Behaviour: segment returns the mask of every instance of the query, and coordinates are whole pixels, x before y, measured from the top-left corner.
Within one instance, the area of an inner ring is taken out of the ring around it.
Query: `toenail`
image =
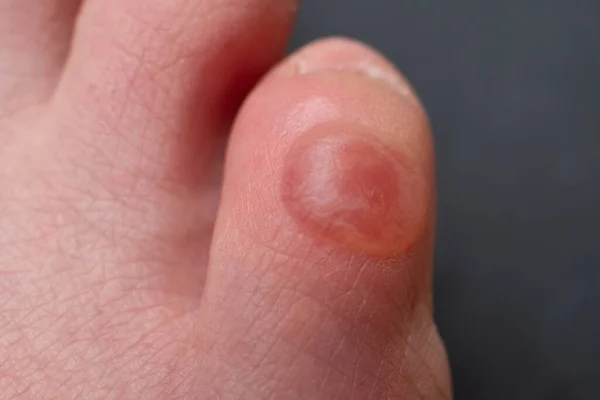
[[[383,59],[380,54],[364,45],[350,42],[346,40],[329,40],[326,44],[319,47],[302,51],[293,58],[288,68],[284,68],[283,74],[302,75],[331,71],[341,71],[357,73],[369,79],[383,83],[404,97],[413,100],[417,100],[417,96],[406,80],[393,66]]]
[[[418,201],[424,197],[420,192],[422,188],[406,157],[378,139],[379,135],[365,128],[332,124],[319,127],[304,135],[294,143],[288,154],[282,180],[282,200],[287,211],[302,229],[317,239],[343,247],[349,250],[381,256],[393,256],[410,246],[419,229],[420,220]]]

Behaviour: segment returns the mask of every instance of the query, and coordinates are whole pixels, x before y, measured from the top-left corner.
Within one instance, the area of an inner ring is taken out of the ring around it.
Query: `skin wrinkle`
[[[306,264],[306,260],[305,259],[301,259],[297,261],[299,265],[303,265],[303,268]],[[258,265],[264,265],[265,261],[264,259],[256,263]],[[360,277],[356,277],[358,278],[355,281],[355,282],[360,281]],[[308,272],[307,275],[311,275],[311,272]],[[264,278],[259,277],[258,279],[260,280]],[[318,276],[320,275],[316,274],[314,274]],[[361,271],[363,270],[361,267]],[[293,267],[290,268],[293,269]],[[286,251],[288,250],[283,250]]]
[[[336,371],[340,373],[339,369],[332,369],[331,366],[336,364],[334,361],[337,355],[344,350],[344,346],[348,344],[347,343],[348,333],[346,332],[341,338],[332,353],[328,362],[328,366],[327,371],[323,380],[322,387],[323,389],[328,380],[330,371]],[[350,397],[351,398],[358,388],[357,385],[358,381],[357,376],[357,372],[360,368],[359,369],[360,358],[352,365],[354,372],[353,374],[344,373],[343,376],[345,377],[351,375],[353,376],[351,380],[352,387]],[[338,398],[342,393],[343,386],[339,385],[338,389],[335,395],[334,394],[334,399]],[[373,381],[373,386],[378,386],[382,384],[375,379]],[[345,382],[346,385],[349,382]]]
[[[137,346],[135,342],[134,341],[131,345],[131,348],[135,348]],[[109,356],[104,355],[103,354],[103,358],[111,358],[114,356],[108,355]],[[124,351],[121,352],[121,354],[127,354],[129,353],[125,348]],[[144,340],[144,338],[143,337],[139,337],[138,339],[140,342]],[[108,329],[109,331],[114,330],[114,327],[110,329]],[[99,360],[100,364],[103,364],[101,360],[101,359]],[[102,331],[104,331],[103,329]]]
[[[270,265],[274,265],[274,258],[280,253],[283,257],[283,261],[279,261],[278,264],[291,261],[286,253],[282,253],[278,251],[269,251],[264,253],[260,260],[252,263],[252,265],[261,266]],[[265,268],[261,270],[264,272],[257,276],[256,271],[250,273],[249,275],[254,276],[256,282],[273,281],[272,279],[267,279],[265,274],[272,274],[277,272],[272,268]],[[266,315],[269,311],[269,309],[260,303],[256,305],[255,309],[263,310]],[[275,281],[280,282],[282,278],[290,278],[290,276],[286,274],[276,274],[279,279],[275,279]],[[258,322],[262,318],[255,318],[251,324],[247,328],[246,332],[250,331],[254,323]],[[304,259],[296,260],[297,265],[307,265]],[[278,301],[281,292],[277,290],[278,295],[272,300],[274,303]],[[259,290],[253,289],[252,291],[255,295],[262,294]],[[237,292],[230,287],[225,293],[232,293]],[[240,282],[246,282],[248,278],[238,278]],[[252,304],[251,297],[246,301],[246,304]],[[308,276],[312,273],[309,269],[308,272]],[[271,255],[270,260],[266,255]]]
[[[284,337],[283,335],[277,335],[276,341],[270,340],[268,341],[272,344],[264,354],[263,357],[254,365],[262,367],[257,369],[258,371],[262,371],[261,373],[265,371],[264,364],[265,360],[275,351],[275,347],[281,344]],[[274,353],[281,354],[285,354],[289,355],[291,353],[286,350],[282,351],[280,347],[280,349]],[[287,346],[291,345],[295,348],[298,346],[294,345],[293,346],[293,342],[286,341]],[[285,325],[285,318],[279,321],[279,325]],[[295,357],[292,357],[289,365],[293,365]],[[298,355],[304,353],[301,351],[293,353]],[[293,310],[295,306],[292,304],[290,310]],[[279,393],[275,389],[272,393]]]
[[[115,159],[115,154],[107,155],[103,155],[104,162],[97,164],[104,166],[104,171],[96,172],[86,171],[86,173],[94,173],[96,180],[102,183],[106,171],[110,180],[101,186],[106,188],[113,187],[121,181],[128,182],[126,190],[118,185],[113,191],[114,195],[112,197],[115,199],[133,197],[137,199],[147,198],[146,191],[140,192],[139,188],[149,187],[148,183],[153,188],[160,188],[164,186],[164,192],[169,193],[177,185],[164,185],[172,179],[165,176],[158,176],[148,171],[164,171],[169,169],[164,167],[164,162],[152,158],[152,152],[144,151],[145,144],[149,143],[148,140],[142,140],[137,144],[129,141],[126,135],[119,135],[122,140],[119,140],[120,146],[128,145],[126,151],[117,152],[117,159]],[[135,148],[140,145],[140,159],[133,162],[129,160],[125,164],[119,154],[127,154]],[[144,132],[148,132],[147,125],[140,126],[142,134],[138,137],[145,138]],[[98,147],[91,145],[92,154],[100,155]],[[124,178],[116,178],[121,175]],[[156,147],[156,143],[151,144]],[[119,129],[114,127],[115,131]],[[72,164],[73,160],[68,162]],[[135,193],[139,193],[138,197]]]
[[[289,346],[291,343],[285,340],[285,336],[281,334],[273,334],[271,338],[267,341],[269,344],[258,359],[253,362],[256,371],[260,371],[263,376],[264,381],[273,384],[279,382],[277,379],[270,379],[264,376],[265,367],[264,367],[267,360],[273,358],[273,354],[281,354],[288,355],[291,353],[281,352],[282,342]],[[286,327],[286,317],[278,320],[277,324],[273,326],[273,331],[278,332],[280,327]],[[290,312],[293,312],[295,304],[290,304]],[[295,356],[291,356],[292,360],[296,357]]]
[[[337,372],[340,376],[345,377],[349,375],[345,372],[337,367],[335,367],[336,363],[332,362],[334,356],[332,355],[325,359],[315,355],[311,354],[317,360],[323,363],[327,366],[327,371],[333,371]],[[331,321],[330,317],[334,315],[332,310],[328,308],[328,314],[320,318],[323,322],[327,321]],[[341,336],[341,338],[337,345],[341,347],[345,340],[348,336],[346,334]],[[306,353],[306,348],[307,344],[303,347],[299,347],[299,353]],[[318,331],[315,327],[312,331]],[[340,318],[339,317],[336,313],[336,318]],[[356,365],[355,370],[359,367]],[[323,306],[322,303],[318,305]]]
[[[351,326],[355,324],[354,322],[350,321],[349,321],[348,325]],[[311,295],[307,295],[306,292],[302,298],[306,298]],[[257,318],[256,320],[258,324],[258,320],[261,319],[262,321],[262,318]],[[286,305],[284,308],[288,309],[288,307]],[[261,321],[261,322],[264,326],[264,322]],[[270,331],[271,331],[271,328],[267,329]],[[330,311],[331,312],[332,312],[331,308]],[[297,289],[293,289],[296,290],[297,292]],[[261,306],[264,307],[264,306],[265,305]],[[288,289],[289,291],[289,288]]]
[[[125,91],[128,97],[123,100],[127,103],[131,103],[130,96],[135,94],[137,91],[135,81],[140,73],[135,73],[132,78],[128,78],[130,89]],[[126,111],[129,107],[121,107],[120,110],[122,116],[115,119],[109,118],[105,118],[105,120],[112,121],[110,120],[122,121]],[[161,164],[165,163],[162,161],[158,162],[154,161],[149,164],[153,165],[161,166],[160,168],[153,167],[151,170],[156,170],[165,171],[169,169],[162,168]],[[147,163],[135,163],[140,166],[135,169],[138,171],[148,171]],[[119,143],[123,144],[129,142],[128,135],[119,135]],[[149,158],[153,152],[140,151],[142,152],[134,152],[134,154],[139,154]],[[153,113],[154,106],[143,106],[147,112]],[[132,150],[137,148],[139,144],[131,142],[129,148]],[[111,129],[112,132],[118,132],[122,129],[114,125]],[[119,163],[120,171],[123,167],[123,162]],[[138,172],[137,172],[133,176],[144,176]],[[157,121],[160,122],[165,116],[161,113],[161,118]],[[140,103],[140,101],[135,101],[134,104],[144,104],[144,102]],[[179,127],[173,127],[173,130],[180,131]],[[140,69],[143,65],[143,61],[138,64]],[[149,142],[146,140],[142,140],[142,145]],[[143,96],[141,97],[137,96],[140,100],[143,98],[147,98],[148,96]],[[165,124],[165,128],[168,128],[167,122],[163,121]],[[162,176],[160,180],[156,179],[156,183],[158,183],[162,180]],[[149,129],[142,129],[146,133]],[[146,119],[145,125],[149,123]],[[127,70],[127,66],[122,69]],[[152,145],[156,148],[156,143]],[[154,96],[150,96],[152,98],[157,98]],[[142,135],[144,138],[146,135]],[[108,163],[110,164],[116,164],[114,163]]]
[[[257,321],[262,318],[256,318],[255,321]],[[247,336],[245,334],[241,336]],[[270,331],[271,331],[271,329],[267,329]],[[264,326],[264,322],[262,322],[263,324]]]
[[[296,350],[291,358],[290,368],[295,361],[299,359],[301,355],[307,354],[307,348],[312,340],[311,335],[302,335],[307,339],[302,343],[298,344],[291,341],[286,340],[286,343]],[[325,318],[318,318],[322,323],[311,327],[314,332],[318,331],[322,326],[325,322]],[[306,300],[306,298],[299,298],[296,303],[293,304],[290,309],[292,314],[295,307],[301,300]],[[323,360],[313,355],[311,355],[315,360],[323,362]],[[326,363],[328,371],[331,367],[330,364]],[[341,371],[337,371],[337,372],[341,374]],[[316,312],[315,315],[319,315]]]
[[[155,222],[148,218],[147,209],[148,200],[152,202],[150,206],[154,207],[155,202],[157,206],[163,201],[159,199],[152,201],[152,199],[145,199],[143,203],[136,202],[137,197],[129,199],[125,197],[119,197],[118,192],[110,195],[110,201],[106,202],[107,216],[111,216],[114,210],[127,210],[127,216],[130,217],[139,214],[139,218],[143,218],[144,224],[153,230],[152,235],[160,243],[168,244],[169,246],[176,245],[173,234],[180,235],[180,233],[174,232],[170,233],[162,239],[157,235],[161,232],[165,232],[165,227],[162,221],[167,221],[163,216]],[[140,229],[140,224],[131,219],[131,226],[137,225],[135,230],[131,230],[124,224],[130,224],[125,221],[119,221],[116,226],[122,227],[117,234],[111,235],[115,238],[120,238],[127,237],[129,242],[135,239],[138,245],[141,244],[149,250],[158,254],[153,248],[152,244],[148,241],[148,247],[141,243],[137,237],[143,238],[148,236],[148,229]],[[100,214],[101,219],[98,222],[96,216],[94,216],[94,223],[101,222],[104,228],[98,230],[101,234],[106,229],[113,229],[115,225],[113,221],[118,220],[118,216],[113,216],[104,223]],[[92,205],[89,210],[82,210],[80,215],[84,218],[89,214],[94,215],[96,206]],[[180,225],[183,230],[177,229],[182,235],[182,240],[186,238],[185,227]],[[112,187],[109,185],[98,185],[95,187]],[[110,239],[109,242],[116,243],[117,239]],[[118,202],[117,206],[112,204],[113,200]],[[90,198],[97,197],[96,195],[90,195]],[[138,210],[134,215],[130,212]],[[163,213],[165,209],[163,206]]]
[[[119,196],[119,193],[115,193],[112,197],[121,201],[125,200],[132,205],[133,208],[140,208],[140,206],[139,202],[134,207],[133,204],[135,203],[136,199],[139,196],[135,196],[135,198],[128,199],[127,197]],[[135,179],[134,182],[135,184],[134,189],[130,189],[133,191],[136,191],[135,187],[139,187],[139,185],[143,181],[139,179]],[[142,166],[139,170],[141,171],[144,170],[148,171],[148,168]],[[165,193],[171,192],[173,190],[165,188]],[[111,186],[107,184],[108,185],[100,185],[103,187],[111,187]],[[141,198],[145,197],[147,196],[140,195]],[[146,199],[144,199],[144,203],[145,202],[149,201]],[[154,186],[154,182],[152,182],[153,187]],[[144,184],[144,186],[149,186],[146,184]],[[143,176],[140,178],[144,179]],[[137,175],[139,174],[135,174],[133,175]],[[212,221],[207,221],[210,222]]]
[[[67,299],[67,302],[70,302],[70,299]],[[81,322],[77,321],[76,324],[80,323]],[[52,329],[51,325],[49,329]],[[39,331],[41,332],[45,331],[43,330]],[[48,345],[51,346],[53,345]],[[43,279],[45,279],[44,277]],[[139,284],[139,281],[138,282]]]
[[[229,19],[228,14],[235,15],[240,15],[240,2],[230,1],[228,2],[219,2],[217,8],[212,1],[210,6],[200,14],[194,14],[199,11],[193,9],[185,13],[185,7],[177,7],[177,15],[181,15],[181,20],[186,22],[183,24],[176,23],[171,25],[176,27],[183,25],[175,30],[172,37],[170,37],[160,30],[153,35],[158,40],[144,40],[143,43],[165,43],[153,46],[156,48],[157,59],[162,60],[166,60],[176,59],[170,64],[177,65],[181,59],[181,55],[174,57],[169,56],[165,58],[164,52],[174,48],[188,47],[193,50],[193,58],[200,58],[192,64],[188,64],[185,68],[189,70],[198,69],[195,65],[200,64],[200,60],[210,59],[213,52],[220,48],[214,41],[208,40],[204,40],[205,48],[198,48],[198,41],[191,38],[178,39],[184,33],[198,31],[192,27],[196,22],[190,20],[190,15],[203,15],[202,20],[209,19]],[[268,10],[272,14],[274,9],[278,9],[281,7],[267,7],[264,3],[256,12],[257,16],[261,10]],[[161,6],[160,12],[162,17],[156,20],[160,21],[166,20],[162,16],[165,7]],[[229,40],[220,36],[216,42],[220,43]],[[173,41],[178,41],[184,45],[181,46],[173,46]],[[135,16],[130,17],[136,20],[141,18],[136,10]],[[197,8],[198,2],[186,2],[185,4],[194,4]],[[244,18],[251,19],[245,12],[243,12]],[[182,98],[190,99],[195,96],[182,96]],[[152,20],[153,10],[150,14],[149,19]],[[165,79],[165,82],[172,82],[172,79]],[[175,78],[182,75],[174,73]],[[189,59],[191,56],[184,55],[183,57]],[[145,24],[152,26],[150,22]],[[159,71],[165,68],[158,68]],[[230,6],[231,11],[227,11]],[[184,44],[189,41],[189,45]],[[152,27],[150,31],[156,28]],[[133,12],[134,8],[129,11]]]
[[[430,379],[434,387],[435,395],[441,399],[448,400],[452,397],[443,390],[441,383],[437,380],[438,376],[434,372],[431,365],[426,358],[426,351],[427,347],[435,352],[438,350],[440,344],[438,338],[436,343],[431,343],[432,339],[436,336],[435,327],[433,329],[425,324],[422,325],[422,330],[417,332],[417,334],[411,336],[419,339],[423,339],[423,330],[429,330],[425,343],[420,346],[419,351],[414,346],[410,344],[410,336],[406,343],[409,343],[408,349],[412,351],[417,358],[420,366],[424,367],[428,374],[426,378]],[[412,326],[418,326],[416,323]],[[419,386],[417,382],[416,386]]]

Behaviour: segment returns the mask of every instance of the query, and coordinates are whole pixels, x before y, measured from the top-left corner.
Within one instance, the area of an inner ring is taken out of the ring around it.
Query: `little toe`
[[[444,350],[432,319],[431,281],[434,205],[433,150],[427,119],[416,97],[402,76],[378,54],[364,46],[348,40],[334,38],[309,46],[283,63],[250,95],[236,122],[227,153],[223,194],[213,241],[203,320],[215,339],[210,344],[215,359],[228,357],[227,368],[215,368],[215,379],[243,398],[243,390],[254,394],[256,398],[317,399],[450,399],[450,387]]]

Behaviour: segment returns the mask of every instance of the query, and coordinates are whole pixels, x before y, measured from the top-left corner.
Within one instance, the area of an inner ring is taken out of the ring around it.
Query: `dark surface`
[[[304,0],[295,41],[296,45],[323,35],[340,34],[356,37],[374,45],[398,64],[420,93],[432,119],[437,144],[440,205],[437,253],[437,319],[448,346],[454,375],[456,400],[600,399],[600,126],[600,0],[524,0],[502,1],[462,0]]]

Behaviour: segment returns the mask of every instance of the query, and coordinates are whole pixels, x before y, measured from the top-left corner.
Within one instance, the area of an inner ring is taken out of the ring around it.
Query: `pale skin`
[[[404,77],[376,51],[348,39],[321,40],[281,60],[298,5],[289,0],[0,0],[0,399],[347,399],[450,400],[450,377],[445,352],[432,317],[432,252],[435,211],[435,191],[432,143],[425,111]]]

